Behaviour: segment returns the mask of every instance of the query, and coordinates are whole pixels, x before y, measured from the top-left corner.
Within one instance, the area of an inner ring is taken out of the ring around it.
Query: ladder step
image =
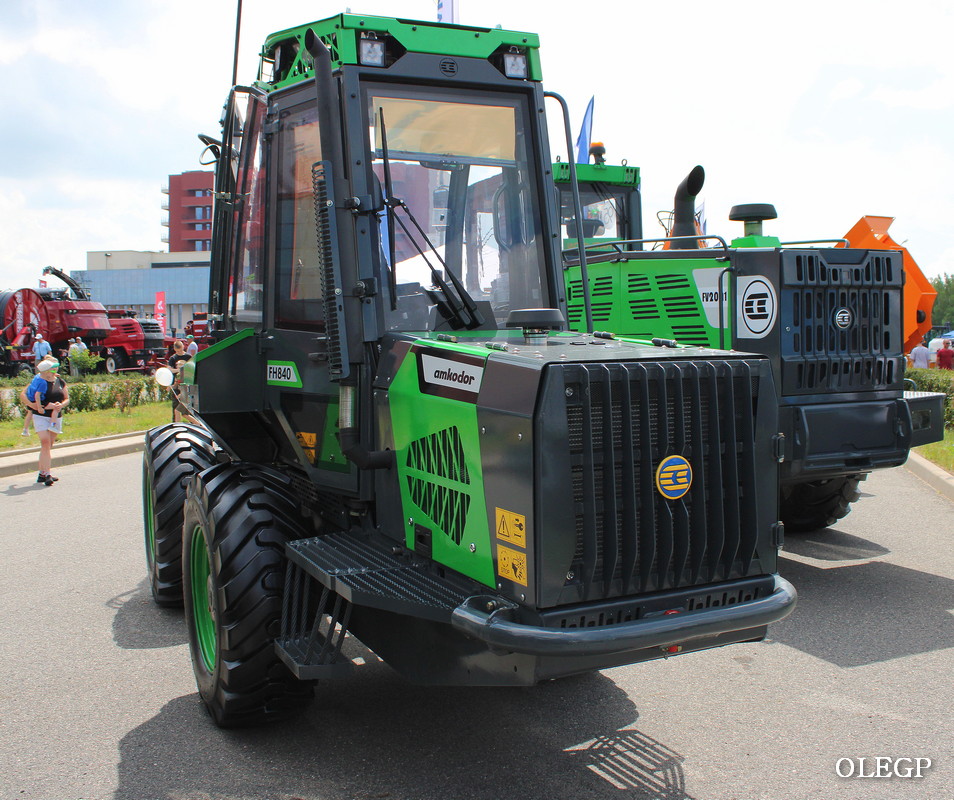
[[[333,534],[288,543],[286,550],[289,560],[330,590],[353,604],[448,623],[454,609],[473,593],[461,584],[429,573],[423,563],[403,558],[376,544],[345,534]]]

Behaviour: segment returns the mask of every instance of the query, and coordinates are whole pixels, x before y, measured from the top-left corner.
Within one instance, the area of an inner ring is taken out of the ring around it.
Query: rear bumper
[[[904,391],[904,400],[907,404],[910,411],[912,423],[911,448],[943,440],[944,432],[944,394],[935,392]]]
[[[662,648],[681,645],[703,639],[728,637],[728,641],[740,641],[753,638],[751,631],[783,619],[795,608],[797,596],[794,586],[776,574],[774,591],[764,598],[718,608],[656,616],[619,624],[592,628],[558,629],[522,624],[512,619],[513,608],[488,609],[498,597],[471,597],[453,610],[451,624],[456,630],[480,641],[496,651],[560,658],[606,656],[651,648]]]

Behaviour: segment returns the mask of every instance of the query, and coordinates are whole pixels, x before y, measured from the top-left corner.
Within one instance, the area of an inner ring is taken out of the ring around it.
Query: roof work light
[[[524,79],[528,78],[528,63],[526,54],[521,52],[515,47],[511,47],[510,51],[504,54],[503,58],[504,70],[505,76],[509,78]]]
[[[381,67],[385,66],[385,43],[372,34],[359,39],[359,60],[362,65],[368,66]]]

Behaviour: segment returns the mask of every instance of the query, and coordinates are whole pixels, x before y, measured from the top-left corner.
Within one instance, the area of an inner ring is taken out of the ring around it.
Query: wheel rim
[[[147,559],[147,565],[151,569],[154,563],[155,557],[155,529],[153,512],[154,506],[153,487],[147,471],[144,469],[143,496],[145,539],[145,543]]]
[[[213,672],[216,650],[216,637],[213,604],[211,573],[204,532],[200,526],[196,526],[191,537],[190,570],[193,618],[199,655],[207,671]]]

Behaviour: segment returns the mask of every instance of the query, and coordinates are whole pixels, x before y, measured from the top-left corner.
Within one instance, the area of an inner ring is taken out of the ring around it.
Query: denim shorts
[[[50,417],[41,416],[34,413],[33,418],[34,429],[38,432],[48,430],[58,434],[62,432],[62,416],[58,416],[54,422]]]

